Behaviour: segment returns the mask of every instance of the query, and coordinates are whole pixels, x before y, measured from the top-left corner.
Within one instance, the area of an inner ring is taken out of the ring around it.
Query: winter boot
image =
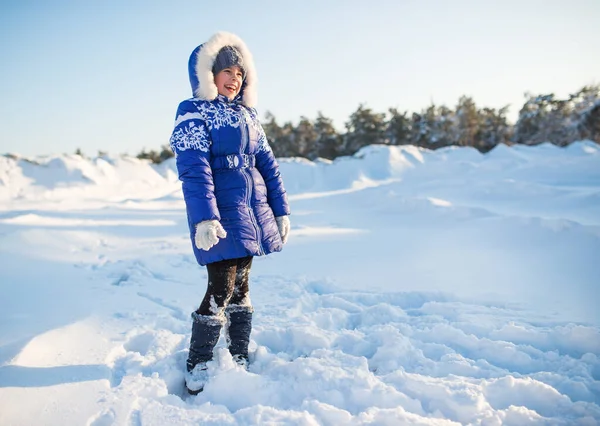
[[[219,338],[222,322],[218,317],[200,315],[195,312],[192,314],[193,322],[189,353],[187,361],[187,365],[186,386],[190,394],[194,395],[202,391],[208,378],[207,368],[206,363],[213,359],[213,350]]]
[[[185,379],[186,386],[187,390],[190,395],[196,395],[201,392],[202,392],[208,380],[208,368],[206,362],[201,362],[196,364],[194,368],[186,374]]]
[[[229,350],[235,362],[247,369],[248,367],[248,349],[252,325],[252,316],[253,308],[250,306],[230,305],[225,310],[227,321],[227,342]]]

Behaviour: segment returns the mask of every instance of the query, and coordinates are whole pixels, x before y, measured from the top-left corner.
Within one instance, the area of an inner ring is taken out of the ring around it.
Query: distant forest
[[[364,146],[375,144],[394,145],[413,145],[430,149],[436,149],[449,146],[471,146],[485,154],[499,144],[514,144],[535,145],[547,142],[563,147],[575,141],[585,139],[600,143],[600,84],[585,87],[565,99],[558,99],[554,94],[540,95],[525,94],[526,100],[520,111],[515,125],[508,123],[506,116],[509,106],[498,109],[477,106],[471,97],[462,96],[454,109],[433,104],[419,112],[410,113],[391,108],[385,113],[376,112],[362,104],[350,116],[345,125],[345,132],[341,133],[335,129],[331,120],[319,112],[315,120],[302,117],[297,125],[287,122],[280,125],[273,114],[267,112],[262,124],[272,149],[277,157],[303,157],[312,160],[319,157],[330,159],[353,154]],[[158,163],[174,155],[166,144],[160,151],[142,151],[136,156]]]

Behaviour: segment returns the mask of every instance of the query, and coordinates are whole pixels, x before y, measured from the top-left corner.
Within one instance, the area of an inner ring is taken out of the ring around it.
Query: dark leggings
[[[196,313],[200,315],[204,315],[208,316],[217,315],[226,307],[230,305],[250,306],[250,300],[248,296],[249,287],[248,282],[253,256],[248,257],[225,260],[208,264],[206,266],[208,273],[208,284],[206,293],[202,302]]]

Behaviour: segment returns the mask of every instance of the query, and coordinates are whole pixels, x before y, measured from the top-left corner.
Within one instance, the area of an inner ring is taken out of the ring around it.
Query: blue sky
[[[14,152],[26,155],[69,153],[79,147],[90,156],[99,151],[135,154],[143,148],[157,149],[168,141],[178,103],[191,95],[187,74],[187,61],[192,49],[221,29],[242,36],[254,55],[259,76],[259,114],[271,111],[279,121],[298,121],[301,116],[315,118],[318,111],[331,118],[339,129],[361,102],[381,113],[391,107],[418,112],[432,102],[453,107],[461,95],[471,95],[479,106],[500,107],[511,103],[510,118],[514,120],[527,92],[566,95],[587,84],[600,83],[600,1],[595,0],[413,1],[323,1],[283,2],[265,1],[61,1],[5,1],[0,2],[0,96],[1,100],[0,152]]]

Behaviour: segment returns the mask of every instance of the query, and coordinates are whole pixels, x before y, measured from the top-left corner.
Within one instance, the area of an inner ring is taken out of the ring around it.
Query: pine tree
[[[480,127],[480,119],[478,111],[474,101],[470,97],[462,96],[459,100],[455,111],[457,136],[455,143],[460,146],[470,146],[474,147],[478,145],[477,137]]]
[[[169,144],[168,144],[161,146],[161,150],[158,156],[158,161],[159,163],[175,156]]]
[[[391,145],[402,145],[410,143],[411,133],[411,120],[407,116],[407,112],[400,113],[396,108],[390,108],[388,111],[390,115],[388,122],[387,120],[386,138]]]
[[[506,115],[509,107],[506,106],[498,110],[491,108],[483,108],[483,110],[479,110],[481,121],[479,132],[477,136],[478,143],[475,147],[481,152],[487,152],[494,148],[497,144],[508,144],[512,135],[512,131],[511,127],[507,121]]]
[[[277,155],[276,140],[280,132],[280,128],[276,121],[275,117],[270,111],[266,111],[265,118],[262,122],[262,126],[268,141],[276,155]]]
[[[157,164],[161,162],[160,157],[160,153],[155,150],[146,151],[144,148],[136,157],[139,159],[143,159],[150,160],[152,163]]]
[[[333,159],[340,155],[341,155],[342,143],[342,137],[337,132],[331,119],[326,117],[319,111],[314,124],[314,129],[317,135],[316,150],[317,157],[320,157],[329,159]]]
[[[547,120],[547,117],[550,112],[554,96],[553,94],[547,95],[542,95],[534,96],[529,93],[525,95],[527,99],[525,103],[519,112],[518,120],[514,132],[513,141],[518,144],[533,145],[544,142],[543,137],[541,133]]]
[[[421,113],[413,113],[411,119],[411,129],[410,144],[421,147],[430,147],[431,129],[429,120],[428,120],[425,112]]]
[[[581,118],[578,124],[578,139],[585,139],[593,141],[600,144],[600,100],[598,100],[587,110],[581,114]]]
[[[455,144],[457,132],[455,114],[452,110],[445,106],[435,107],[433,104],[427,111],[428,120],[430,121],[431,132],[429,144],[428,148],[435,149]]]
[[[294,157],[299,156],[299,151],[295,142],[295,136],[294,132],[295,128],[291,122],[286,122],[281,128],[281,132],[280,136],[277,140],[278,145],[280,145],[280,148],[283,153],[282,156],[285,157]]]
[[[316,144],[318,136],[313,124],[309,119],[303,116],[298,124],[293,131],[293,138],[296,150],[296,156],[299,156],[311,159],[311,160],[317,158],[317,149]]]
[[[274,115],[268,111],[267,111],[265,115],[265,119],[262,124],[263,129],[265,132],[268,141],[276,157],[286,157],[291,155],[287,151],[288,147],[284,137],[284,131],[278,124]]]
[[[574,116],[573,120],[576,131],[576,135],[573,140],[581,140],[585,139],[600,143],[600,85],[586,86],[575,94],[571,95],[571,102],[573,102],[573,112]]]
[[[448,145],[453,131],[452,113],[449,109],[445,107],[438,108],[433,104],[419,113],[413,113],[411,123],[411,132],[410,143],[416,146],[423,147],[429,149],[434,149]]]
[[[385,114],[372,112],[371,108],[367,108],[361,103],[357,110],[351,115],[349,120],[346,124],[347,131],[344,137],[343,152],[346,155],[352,155],[361,148],[368,145],[377,144],[385,144],[389,141],[386,138],[386,127]]]
[[[594,118],[598,113],[593,109],[599,98],[600,90],[598,86],[586,86],[577,93],[570,95],[568,99],[558,99],[552,94],[534,96],[527,94],[527,100],[520,112],[513,139],[515,143],[534,145],[547,142],[560,146],[565,146],[576,140],[586,138],[594,139]]]

